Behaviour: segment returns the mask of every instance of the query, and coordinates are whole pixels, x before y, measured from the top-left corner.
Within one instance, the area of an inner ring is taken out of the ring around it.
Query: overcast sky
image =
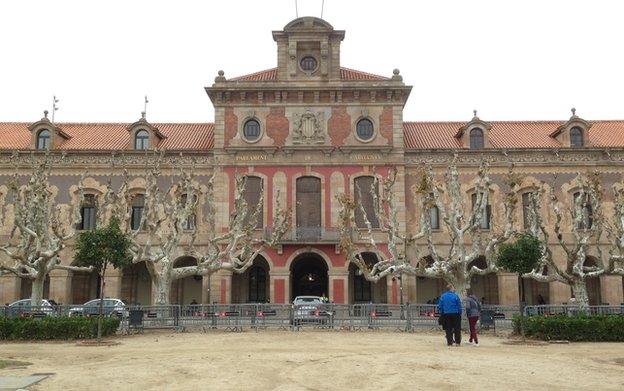
[[[525,0],[519,1],[483,0],[325,0],[324,18],[337,29],[347,30],[342,47],[342,65],[390,77],[393,68],[399,68],[407,84],[414,86],[405,110],[404,120],[469,120],[475,107],[483,120],[568,119],[572,105],[578,109],[577,114],[588,119],[624,119],[624,0]],[[148,120],[155,122],[213,122],[213,110],[203,87],[211,84],[220,68],[231,77],[276,66],[276,49],[270,31],[282,29],[295,15],[295,0],[145,1],[141,0],[71,1],[66,0],[44,1],[0,1],[0,121],[36,121],[45,109],[50,109],[53,93],[60,98],[57,122],[131,122],[139,118],[145,94],[149,95]],[[299,16],[309,15],[320,16],[322,0],[299,0]]]

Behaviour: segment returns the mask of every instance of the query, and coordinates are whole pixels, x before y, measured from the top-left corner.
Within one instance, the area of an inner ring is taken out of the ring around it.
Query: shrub
[[[558,315],[556,316],[533,316],[525,317],[523,321],[526,336],[544,340],[556,340],[606,342],[624,342],[624,316],[620,315],[600,315],[572,316]],[[517,316],[514,320],[514,331],[518,332],[521,319]]]
[[[0,340],[43,340],[86,339],[95,338],[97,334],[97,317],[55,317],[33,318],[14,318],[0,317]],[[102,328],[102,335],[106,336],[114,334],[119,326],[120,320],[117,318],[104,318]]]

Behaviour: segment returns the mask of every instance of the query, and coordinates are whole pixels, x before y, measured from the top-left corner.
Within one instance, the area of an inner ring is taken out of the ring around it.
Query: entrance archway
[[[194,299],[196,303],[201,303],[202,299],[202,283],[203,279],[202,276],[195,275],[176,280],[172,282],[170,294],[170,300],[172,304],[179,304],[183,305],[190,304]],[[174,268],[193,266],[197,266],[197,260],[192,257],[180,257],[174,263]]]
[[[71,283],[72,294],[71,296],[73,304],[82,304],[88,301],[99,297],[100,289],[100,275],[96,272],[73,272]],[[106,288],[105,290],[105,296],[106,294]]]
[[[121,299],[128,304],[135,305],[151,305],[151,300],[152,284],[151,277],[144,263],[140,262],[124,269],[122,276],[122,280]]]
[[[269,274],[270,266],[264,257],[258,255],[254,260],[251,267],[241,274],[234,274],[232,277],[232,303],[265,303],[269,302],[270,298],[269,290],[270,286],[269,281]]]
[[[474,295],[485,304],[495,305],[499,303],[498,290],[498,276],[494,273],[490,273],[485,275],[476,275],[471,278],[471,288]],[[487,266],[485,258],[481,256],[469,264],[468,268],[469,270],[472,266],[476,266],[481,269],[485,269]]]
[[[292,263],[290,268],[291,294],[291,300],[298,296],[317,296],[328,295],[328,268],[326,262],[322,259],[320,255],[313,253],[305,253],[296,257]]]
[[[349,264],[349,303],[387,303],[387,280],[385,276],[376,283],[372,283],[366,280],[359,269],[353,264]],[[369,267],[378,262],[378,258],[376,254],[371,252],[366,252],[361,254],[361,256]]]
[[[519,277],[519,286],[524,283],[525,295],[524,299],[528,305],[550,304],[550,288],[548,282],[541,282],[531,278],[525,278]],[[545,267],[542,273],[544,276],[548,275],[548,269],[549,268]],[[524,298],[520,297],[520,301]]]

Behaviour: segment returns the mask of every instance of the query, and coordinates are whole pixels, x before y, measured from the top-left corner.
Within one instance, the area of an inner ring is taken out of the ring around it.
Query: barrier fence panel
[[[438,323],[439,317],[440,315],[436,304],[408,304],[408,309],[410,324],[410,331],[417,329],[435,329],[440,327]]]
[[[403,331],[408,331],[411,329],[408,325],[408,313],[406,305],[378,304],[368,304],[366,307],[366,313],[368,317],[368,329],[391,329]]]
[[[133,323],[139,328],[200,328],[204,330],[218,330],[241,331],[245,329],[261,330],[266,329],[298,330],[305,328],[358,330],[383,329],[409,331],[424,329],[438,329],[439,313],[435,304],[347,304],[315,303],[296,305],[289,304],[248,303],[244,304],[206,304],[180,305],[104,307],[104,316],[119,316],[122,322],[120,327],[127,330],[130,322],[130,312],[134,310]],[[65,305],[32,307],[28,304],[20,306],[0,306],[0,316],[9,317],[85,316],[98,316],[99,306]],[[482,314],[489,315],[495,328],[512,328],[512,318],[519,313],[519,306],[484,305]],[[557,305],[525,306],[525,314],[530,315],[551,315],[564,314],[570,316],[579,315],[578,306]],[[586,312],[591,314],[624,314],[624,306],[589,306]]]

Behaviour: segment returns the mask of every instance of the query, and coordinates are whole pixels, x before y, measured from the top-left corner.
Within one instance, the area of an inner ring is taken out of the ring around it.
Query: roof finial
[[[224,75],[224,71],[223,70],[219,70],[218,72],[218,76],[215,78],[215,82],[219,82],[226,81],[226,79]]]
[[[571,108],[572,116],[576,116],[576,108],[573,107]]]
[[[473,111],[474,118],[477,118],[477,111],[475,108]]]
[[[49,114],[48,110],[44,110],[44,118],[47,119],[48,117],[48,112]]]
[[[145,120],[146,118],[146,113],[147,112],[143,111],[141,113],[141,119]]]

